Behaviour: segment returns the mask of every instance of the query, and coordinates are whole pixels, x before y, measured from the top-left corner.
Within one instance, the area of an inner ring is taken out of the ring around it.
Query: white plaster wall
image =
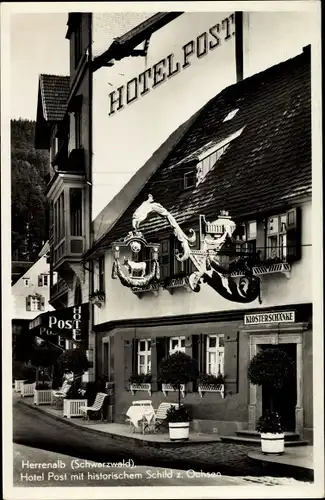
[[[49,274],[50,268],[46,261],[46,256],[44,255],[36,261],[34,265],[11,287],[12,310],[11,317],[14,319],[29,319],[31,320],[40,314],[49,310],[53,310],[53,307],[49,305],[49,293],[50,289],[49,285],[40,287],[38,285],[38,276],[41,274]],[[26,311],[26,297],[27,297],[36,293],[42,295],[45,299],[45,306],[44,311]],[[29,278],[29,286],[25,286],[24,281],[25,278]],[[49,282],[49,276],[48,278],[48,284]]]
[[[94,324],[115,320],[138,318],[155,317],[245,309],[260,308],[312,302],[312,232],[311,228],[312,212],[311,202],[302,205],[302,256],[301,260],[293,264],[290,279],[281,274],[262,276],[261,292],[262,304],[260,305],[257,299],[253,303],[243,304],[229,301],[223,298],[206,284],[202,284],[200,293],[188,292],[184,289],[175,290],[173,294],[161,289],[158,296],[148,293],[143,294],[141,300],[118,280],[111,279],[112,257],[110,253],[106,253],[105,266],[105,274],[106,300],[101,309],[95,308]]]

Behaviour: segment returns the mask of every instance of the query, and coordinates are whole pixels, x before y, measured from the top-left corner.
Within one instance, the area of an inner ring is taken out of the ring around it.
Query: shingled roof
[[[225,89],[202,108],[193,124],[165,161],[150,179],[103,241],[93,247],[93,251],[105,247],[131,230],[132,214],[151,193],[155,201],[162,204],[184,228],[198,221],[198,215],[203,214],[210,220],[216,219],[221,210],[227,210],[234,220],[241,220],[247,217],[290,205],[293,198],[303,194],[311,194],[311,117],[310,52],[308,48],[301,54],[233,85]],[[243,128],[242,133],[230,145],[207,175],[204,181],[189,190],[183,191],[182,182],[185,169],[184,159],[196,157],[197,153],[224,139]],[[141,230],[146,236],[168,231],[169,225],[165,218],[154,215],[141,224]],[[223,121],[231,110],[239,110],[232,120]]]
[[[67,102],[69,94],[69,87],[70,77],[57,75],[41,74],[39,79],[41,96],[42,100],[44,117],[46,121],[55,121],[53,122],[61,121],[64,117],[66,110]]]

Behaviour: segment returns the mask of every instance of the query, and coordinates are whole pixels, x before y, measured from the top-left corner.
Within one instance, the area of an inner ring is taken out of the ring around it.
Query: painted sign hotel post
[[[131,288],[146,289],[153,283],[159,283],[160,275],[158,259],[159,246],[147,243],[139,228],[151,212],[166,218],[174,234],[180,242],[183,250],[182,254],[176,253],[176,259],[181,262],[190,259],[197,270],[189,276],[189,287],[195,292],[199,292],[201,282],[205,282],[226,299],[236,302],[249,303],[259,298],[260,303],[260,279],[253,275],[251,256],[240,256],[228,265],[223,265],[218,257],[227,241],[235,242],[233,235],[237,225],[231,220],[227,212],[221,212],[219,219],[211,223],[206,222],[204,217],[200,216],[201,228],[201,247],[198,251],[190,248],[196,242],[196,233],[190,229],[190,237],[185,234],[173,216],[159,203],[154,202],[153,198],[150,194],[148,198],[134,213],[132,220],[133,231],[130,231],[124,239],[117,241],[113,244],[114,258],[112,273],[112,278],[120,280],[123,285]],[[144,248],[153,248],[153,260],[152,269],[146,274],[146,262],[135,262],[130,259],[123,260],[128,270],[128,276],[123,273],[120,261],[120,248],[129,246],[132,252],[139,253]],[[231,274],[242,271],[242,277],[238,280],[234,279]]]

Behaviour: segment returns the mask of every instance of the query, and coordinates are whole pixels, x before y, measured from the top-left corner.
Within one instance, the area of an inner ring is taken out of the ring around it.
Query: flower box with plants
[[[52,404],[52,389],[50,388],[50,384],[46,382],[37,382],[35,383],[34,396],[34,404],[37,405],[48,404]]]
[[[129,378],[130,386],[130,390],[132,394],[133,396],[135,392],[136,391],[147,391],[150,397],[151,395],[151,374],[134,374]]]
[[[72,417],[83,417],[85,413],[82,413],[80,409],[87,406],[87,402],[86,391],[81,389],[82,388],[77,389],[72,387],[63,401],[63,417],[71,418]]]
[[[188,411],[184,405],[177,406],[173,406],[167,410],[166,419],[168,423],[169,429],[169,436],[171,441],[187,441],[189,438],[189,433],[190,423],[192,418]]]
[[[169,431],[171,439],[188,439],[189,435],[189,427],[190,417],[182,404],[181,406],[181,395],[185,397],[185,387],[187,383],[194,382],[197,380],[199,375],[197,362],[193,358],[182,352],[175,352],[162,360],[158,369],[158,381],[163,384],[163,392],[164,390],[164,386],[171,387],[173,390],[178,392],[178,404],[177,411],[171,413],[169,418],[175,421],[169,420]],[[175,431],[177,436],[182,436],[180,437],[175,437]]]
[[[277,347],[270,347],[259,352],[254,356],[250,362],[248,370],[248,378],[251,384],[261,386],[269,396],[268,407],[260,419],[257,424],[257,429],[261,434],[262,453],[283,453],[284,445],[284,427],[282,426],[281,417],[276,410],[276,402],[279,391],[285,388],[290,392],[291,386],[294,382],[294,362],[285,351]],[[285,398],[283,399],[282,404],[286,404]]]
[[[198,382],[198,391],[201,398],[205,392],[209,392],[220,393],[222,399],[224,396],[224,377],[220,374],[217,376],[203,373],[199,375]]]
[[[97,290],[95,291],[89,295],[89,301],[93,304],[99,307],[105,302],[105,292]]]
[[[284,432],[282,424],[280,415],[276,412],[267,411],[259,419],[256,426],[256,430],[261,434],[261,448],[263,454],[284,454]]]

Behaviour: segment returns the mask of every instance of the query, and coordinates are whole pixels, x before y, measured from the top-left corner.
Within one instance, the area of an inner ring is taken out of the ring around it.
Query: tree
[[[46,233],[46,222],[47,202],[44,194],[46,185],[45,178],[48,172],[49,164],[48,151],[38,151],[34,149],[35,122],[26,120],[12,120],[11,125],[11,184],[12,218],[12,254],[16,260],[34,261],[48,235]]]
[[[199,375],[198,367],[197,363],[194,359],[182,352],[176,352],[162,360],[159,366],[158,375],[158,380],[163,383],[172,385],[173,388],[178,391],[178,396],[179,406],[180,408],[181,396],[181,385],[189,382],[193,382],[197,380]]]
[[[273,410],[273,400],[275,392],[284,388],[289,381],[294,377],[294,362],[285,351],[277,348],[268,348],[257,353],[250,362],[248,369],[248,378],[252,384],[265,387],[270,392],[270,409]]]

